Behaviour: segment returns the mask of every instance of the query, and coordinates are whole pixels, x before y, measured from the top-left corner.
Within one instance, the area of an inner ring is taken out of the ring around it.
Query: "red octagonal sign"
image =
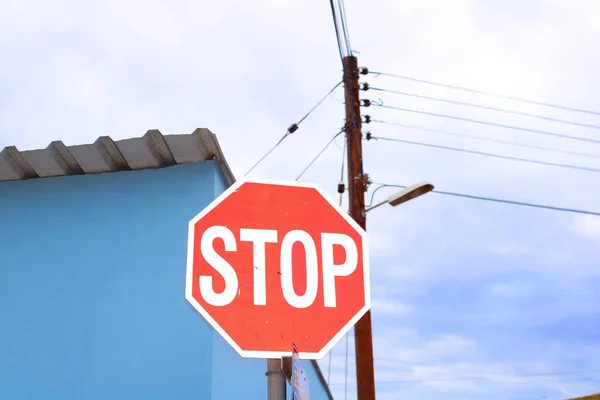
[[[300,349],[302,359],[320,359],[349,330],[370,307],[370,295],[367,234],[343,210],[334,203],[315,185],[306,183],[257,180],[238,181],[189,222],[186,288],[186,298],[242,357],[277,358],[290,355],[293,343]]]

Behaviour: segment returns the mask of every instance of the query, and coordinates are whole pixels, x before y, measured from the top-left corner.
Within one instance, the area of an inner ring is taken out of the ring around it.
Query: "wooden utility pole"
[[[362,140],[359,90],[359,71],[356,57],[350,56],[343,58],[345,97],[346,122],[345,127],[347,148],[349,207],[349,214],[362,228],[366,230],[365,191],[366,181],[362,166]],[[368,311],[355,325],[355,349],[357,384],[357,400],[375,400],[375,388],[372,331],[371,324],[371,313]]]

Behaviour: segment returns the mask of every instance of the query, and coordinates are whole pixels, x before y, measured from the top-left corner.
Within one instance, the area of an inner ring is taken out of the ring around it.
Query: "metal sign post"
[[[281,359],[267,359],[267,370],[268,400],[286,400],[286,379],[283,373],[282,368],[282,364]]]

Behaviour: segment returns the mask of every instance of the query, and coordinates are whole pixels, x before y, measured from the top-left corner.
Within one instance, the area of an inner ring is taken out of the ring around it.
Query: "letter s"
[[[226,306],[234,300],[238,290],[238,280],[237,275],[233,267],[214,250],[213,243],[216,238],[222,239],[224,243],[225,251],[236,251],[236,240],[232,232],[227,228],[223,226],[212,226],[205,231],[202,236],[200,245],[202,254],[207,263],[217,271],[223,278],[225,282],[225,289],[220,293],[216,293],[213,288],[212,276],[200,276],[199,281],[200,289],[200,293],[207,303],[214,306]]]

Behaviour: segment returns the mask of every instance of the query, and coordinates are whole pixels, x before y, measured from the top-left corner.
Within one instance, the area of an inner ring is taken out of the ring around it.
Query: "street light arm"
[[[387,199],[383,201],[365,209],[365,212],[367,212],[376,208],[382,205],[387,204],[388,204],[389,201]]]

